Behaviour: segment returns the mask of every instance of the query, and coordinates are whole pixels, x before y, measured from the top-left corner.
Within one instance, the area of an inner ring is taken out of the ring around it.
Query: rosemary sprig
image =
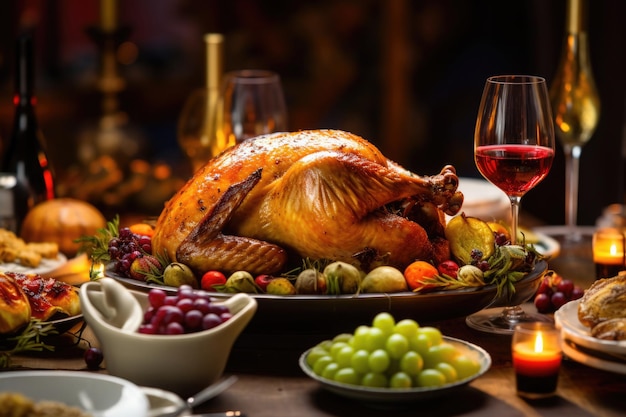
[[[11,358],[14,354],[26,352],[41,351],[45,350],[54,351],[54,346],[47,345],[41,339],[58,333],[53,324],[42,321],[38,319],[31,319],[22,333],[18,335],[5,339],[11,343],[15,342],[15,346],[8,350],[0,351],[0,369],[5,369],[10,366]]]
[[[86,253],[91,258],[93,262],[98,263],[106,262],[111,260],[108,250],[109,241],[119,235],[119,215],[117,215],[110,221],[108,221],[105,228],[98,229],[96,235],[90,236],[82,236],[74,242],[80,243],[80,253]]]

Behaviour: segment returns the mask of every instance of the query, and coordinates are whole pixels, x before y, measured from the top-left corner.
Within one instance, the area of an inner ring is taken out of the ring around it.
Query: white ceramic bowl
[[[114,376],[86,372],[70,371],[14,371],[0,373],[0,392],[11,392],[20,393],[36,402],[45,400],[59,402],[69,406],[78,407],[96,417],[118,417],[123,416],[144,417],[148,416],[149,403],[141,388],[130,382]]]
[[[104,354],[106,368],[109,373],[129,380],[139,385],[159,388],[177,393],[184,398],[194,394],[221,377],[230,354],[233,344],[255,314],[257,307],[256,301],[247,294],[240,293],[219,302],[225,304],[233,314],[232,318],[213,329],[181,335],[150,335],[138,333],[134,330],[124,330],[120,328],[123,322],[112,316],[117,312],[126,312],[134,310],[128,305],[126,296],[130,294],[138,301],[144,311],[148,305],[148,294],[130,290],[110,278],[103,278],[102,280],[89,282],[82,285],[80,291],[81,304],[85,320],[92,329],[99,341]],[[114,304],[112,309],[108,308],[105,301]],[[115,296],[109,297],[111,290],[117,291]]]

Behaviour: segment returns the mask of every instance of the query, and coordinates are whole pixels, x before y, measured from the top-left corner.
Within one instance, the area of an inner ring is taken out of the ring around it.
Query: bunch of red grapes
[[[114,262],[114,272],[126,277],[130,277],[130,269],[131,265],[136,258],[141,257],[145,254],[151,254],[152,250],[151,236],[138,235],[134,233],[127,227],[120,229],[117,237],[110,240],[108,246],[108,252],[112,261]]]
[[[534,298],[534,304],[540,314],[552,313],[568,302],[574,300],[581,298],[584,294],[584,290],[570,280],[562,277],[552,270],[545,274]]]
[[[178,288],[176,295],[168,295],[164,290],[156,288],[150,290],[148,294],[149,306],[144,315],[144,320],[139,329],[139,333],[150,334],[170,335],[192,333],[213,328],[230,319],[232,315],[228,307],[215,301],[207,292],[200,290],[194,290],[188,285],[183,285]]]

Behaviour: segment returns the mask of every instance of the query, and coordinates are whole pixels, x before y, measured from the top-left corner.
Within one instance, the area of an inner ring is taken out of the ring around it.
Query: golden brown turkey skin
[[[289,255],[313,259],[343,260],[367,269],[378,262],[402,268],[415,259],[442,260],[449,256],[447,242],[443,237],[444,213],[456,214],[462,203],[462,195],[457,190],[458,178],[453,167],[445,167],[439,175],[419,176],[386,159],[371,143],[353,134],[334,130],[314,130],[261,136],[237,145],[211,160],[193,176],[166,205],[157,222],[152,244],[155,251],[167,253],[171,259],[186,263],[198,274],[213,269],[225,271],[246,270],[252,273],[276,273],[284,267]]]

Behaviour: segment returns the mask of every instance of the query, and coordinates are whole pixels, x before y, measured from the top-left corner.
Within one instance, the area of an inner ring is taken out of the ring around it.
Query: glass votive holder
[[[516,380],[517,395],[532,399],[544,398],[554,395],[557,389],[558,379],[562,357],[561,338],[560,332],[552,323],[538,322],[525,322],[517,325],[514,330],[512,341],[512,357]]]
[[[625,269],[626,259],[626,238],[623,232],[617,228],[600,228],[594,234],[592,240],[593,256],[596,272],[596,279],[607,278],[617,276],[619,272]]]

